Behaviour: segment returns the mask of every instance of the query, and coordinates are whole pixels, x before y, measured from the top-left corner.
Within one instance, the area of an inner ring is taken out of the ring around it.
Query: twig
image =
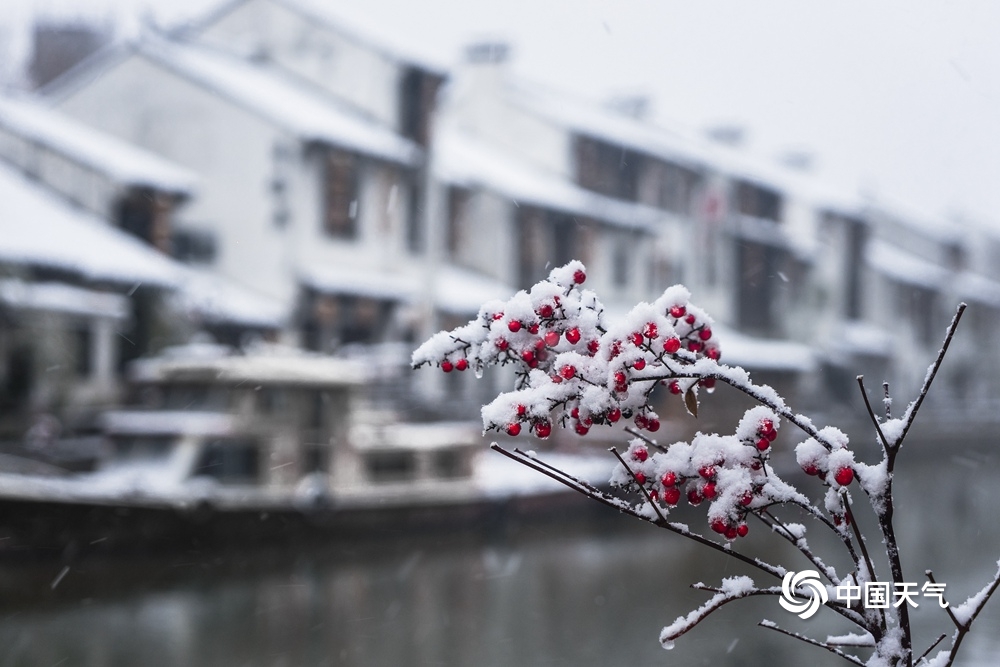
[[[955,616],[950,604],[945,601],[946,606],[944,607],[948,615],[951,619],[956,628],[962,628],[962,625]],[[937,584],[932,571],[928,569],[924,572],[931,584]],[[942,592],[942,601],[944,601],[944,597]]]
[[[624,427],[626,432],[634,436],[639,438],[649,445],[661,452],[667,452],[667,447],[660,445],[644,434],[630,427]]]
[[[915,401],[907,410],[904,416],[904,425],[897,442],[897,448],[902,442],[906,436],[925,397],[941,365],[956,331],[958,324],[967,306],[964,302],[959,304],[956,312],[948,328],[944,342],[931,366],[919,393]]]
[[[870,418],[883,445],[884,450],[887,455],[894,445],[890,445],[882,430],[879,422],[870,403],[864,384],[864,375],[858,375],[856,379],[859,385],[866,409]]]
[[[644,484],[640,482],[635,473],[620,454],[615,447],[611,447],[610,450],[628,472],[648,502],[653,508],[660,522],[666,523],[666,519],[657,504],[646,489]]]
[[[766,628],[794,638],[809,644],[823,648],[854,664],[864,667],[865,663],[855,656],[845,653],[837,648],[828,644],[791,631],[786,630],[769,621],[762,621],[757,624],[761,627]]]
[[[891,419],[891,397],[889,391],[889,385],[888,381],[884,381],[882,385],[883,389],[884,399],[883,398],[886,417],[886,421]]]
[[[840,585],[841,581],[834,568],[827,566],[819,557],[814,554],[805,541],[795,537],[783,522],[765,509],[753,513],[760,520],[780,536],[793,545],[835,585]]]
[[[945,634],[943,634],[938,637],[938,639],[934,642],[919,656],[915,662],[915,664],[918,664],[926,658],[928,654],[944,640],[948,636]]]

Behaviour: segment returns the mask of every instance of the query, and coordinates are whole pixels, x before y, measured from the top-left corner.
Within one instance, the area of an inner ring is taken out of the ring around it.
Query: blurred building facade
[[[72,211],[156,257],[171,277],[161,281],[165,312],[176,314],[160,342],[184,340],[199,330],[236,347],[261,336],[321,353],[368,355],[386,387],[385,401],[426,417],[468,415],[500,385],[468,376],[404,372],[408,351],[422,336],[468,321],[486,300],[506,297],[544,277],[549,269],[576,257],[589,265],[589,282],[615,317],[680,281],[718,322],[725,361],[747,367],[757,378],[795,396],[797,405],[856,412],[856,374],[865,373],[878,395],[883,377],[907,397],[916,390],[959,300],[971,306],[932,402],[967,413],[1000,399],[1000,356],[988,338],[1000,317],[1000,231],[981,221],[940,219],[848,192],[833,191],[806,170],[752,158],[738,147],[739,131],[717,131],[714,139],[659,126],[647,119],[648,101],[638,97],[612,99],[603,107],[517,80],[508,70],[506,44],[484,43],[471,46],[454,70],[404,50],[302,0],[237,0],[178,32],[146,32],[132,43],[104,48],[47,85],[40,100],[9,102],[36,105],[52,125],[75,128],[47,144],[0,105],[0,159],[49,205]],[[68,276],[60,265],[20,262],[12,250],[0,258],[6,279],[41,285],[54,270],[62,284],[119,299],[103,339],[140,318],[129,283]],[[0,350],[8,354],[0,385],[17,394],[27,374],[16,343],[15,304],[0,298]],[[66,135],[88,136],[95,155],[132,154],[127,164],[157,164],[158,178],[143,180],[87,161]],[[102,352],[102,376],[113,386],[122,353]],[[44,228],[4,215],[3,226],[42,236]]]

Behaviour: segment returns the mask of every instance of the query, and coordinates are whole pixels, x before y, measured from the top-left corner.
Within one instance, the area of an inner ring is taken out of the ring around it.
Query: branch
[[[992,581],[977,593],[970,597],[960,606],[959,611],[964,611],[965,607],[978,599],[972,612],[964,623],[958,618],[958,613],[950,607],[946,608],[957,628],[945,667],[952,665],[964,637],[970,632],[972,625],[992,595],[1000,585],[1000,561],[998,561],[998,570]],[[926,573],[931,583],[935,583],[932,572],[928,570]]]
[[[929,646],[918,658],[914,664],[918,664],[926,658],[928,654],[944,640],[948,636],[945,634],[943,634],[938,637],[938,639]]]
[[[624,427],[626,432],[644,441],[648,445],[656,449],[661,452],[667,452],[668,448],[661,445],[644,434],[630,427]]]
[[[958,324],[967,306],[964,302],[959,304],[956,312],[948,328],[944,342],[936,358],[929,368],[923,385],[916,400],[909,406],[904,416],[904,425],[896,444],[897,448],[905,438],[926,395],[941,365],[956,331]]]
[[[828,566],[817,556],[811,550],[805,540],[795,537],[782,521],[763,508],[758,512],[751,512],[774,532],[793,545],[835,585],[840,585],[840,579],[834,568]]]
[[[859,385],[866,409],[871,420],[882,443],[886,455],[888,455],[893,446],[889,443],[881,428],[881,426],[874,412],[869,400],[864,384],[863,375],[858,375],[856,379]]]
[[[752,581],[747,577],[736,577],[723,581],[723,588],[719,589],[695,585],[691,588],[714,591],[715,595],[703,605],[686,616],[679,617],[671,624],[663,628],[660,635],[660,641],[665,647],[671,645],[673,641],[692,629],[713,612],[730,602],[747,597],[759,595],[781,595],[780,587],[761,589],[752,586]],[[727,591],[724,584],[729,581],[736,583],[750,582],[751,588],[747,589],[740,587]]]
[[[760,627],[767,628],[794,638],[809,644],[823,648],[856,665],[864,667],[865,663],[855,656],[843,652],[828,643],[821,642],[797,633],[783,629],[770,621],[765,620],[758,623]]]
[[[661,523],[666,523],[666,519],[659,507],[654,501],[645,487],[638,479],[635,473],[620,454],[614,446],[609,449],[621,464],[629,473],[635,483],[639,488],[646,500],[652,507]]]

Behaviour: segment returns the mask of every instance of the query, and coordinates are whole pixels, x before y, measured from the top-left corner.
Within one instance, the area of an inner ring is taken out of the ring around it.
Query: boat
[[[544,477],[487,452],[479,424],[467,422],[408,423],[367,397],[365,366],[359,362],[263,343],[242,351],[213,344],[201,343],[165,350],[160,356],[133,361],[128,377],[129,405],[102,414],[105,453],[96,471],[63,477],[0,473],[0,555],[204,548],[410,534],[419,531],[451,532],[470,528],[491,529],[511,519],[558,517],[567,506],[580,507],[581,499]],[[603,458],[562,458],[561,465],[606,476],[611,462]]]

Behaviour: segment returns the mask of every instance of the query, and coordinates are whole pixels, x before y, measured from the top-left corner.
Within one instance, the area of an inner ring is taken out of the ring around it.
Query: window
[[[780,222],[782,211],[782,197],[777,191],[752,183],[741,181],[736,184],[736,208],[740,214],[752,217]]]
[[[72,331],[73,349],[74,356],[73,361],[75,375],[79,378],[84,379],[89,378],[93,370],[93,357],[92,353],[93,339],[92,331],[88,323],[83,323]]]
[[[518,278],[520,286],[527,287],[545,278],[550,270],[573,259],[588,261],[589,232],[574,217],[553,211],[527,207],[521,207],[518,213]]]
[[[205,445],[195,470],[196,475],[210,477],[226,483],[254,483],[258,480],[259,468],[259,452],[257,444],[248,440],[230,439],[219,439],[210,441]]]
[[[851,319],[860,319],[862,315],[861,280],[861,272],[863,264],[864,250],[867,238],[867,231],[863,223],[851,219],[848,223],[847,253],[845,259],[844,273],[846,282],[845,307],[845,316]]]
[[[168,197],[146,188],[132,190],[118,202],[116,213],[118,226],[126,232],[161,250],[169,250],[170,240],[170,226],[169,222],[171,205]]]
[[[407,248],[414,253],[420,253],[425,248],[425,238],[423,201],[420,184],[419,173],[411,173],[407,179],[408,203],[406,211],[406,238]]]
[[[448,256],[454,259],[458,258],[465,238],[468,210],[470,205],[471,193],[467,189],[455,186],[451,186],[448,192],[448,210],[446,248]]]
[[[438,90],[442,82],[441,78],[416,68],[409,68],[404,72],[400,84],[400,132],[406,137],[423,146],[429,144],[430,126],[430,119],[436,104],[436,98]]]
[[[217,247],[215,235],[209,231],[190,229],[175,229],[172,234],[171,245],[171,253],[173,257],[182,262],[193,264],[211,264],[216,259]]]
[[[775,284],[782,252],[771,246],[750,242],[741,242],[738,248],[738,265],[737,284],[739,324],[740,328],[748,332],[767,335],[774,333],[775,322],[773,314],[773,305],[775,297]]]
[[[401,481],[414,478],[416,470],[416,461],[412,452],[404,451],[384,451],[382,452],[371,452],[365,456],[365,468],[370,479],[377,482],[394,481]]]
[[[326,233],[333,237],[349,239],[355,238],[357,234],[358,200],[359,182],[359,160],[356,155],[331,148],[326,154],[324,168],[324,211],[323,222]]]
[[[580,136],[576,138],[577,166],[577,181],[581,187],[609,196],[636,202],[638,193],[638,176],[643,159],[641,155],[628,149],[592,138]]]

